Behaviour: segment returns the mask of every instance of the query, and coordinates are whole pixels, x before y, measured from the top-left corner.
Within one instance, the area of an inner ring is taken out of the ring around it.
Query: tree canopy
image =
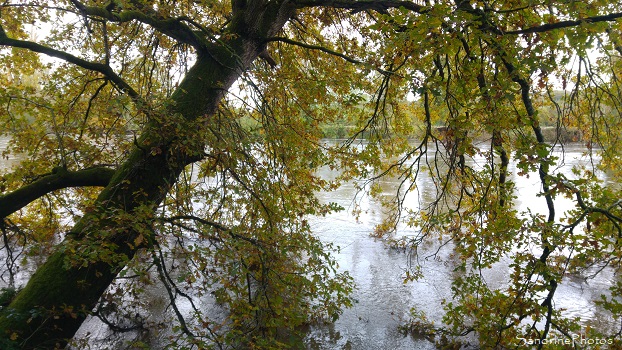
[[[567,274],[595,275],[607,269],[619,269],[622,256],[622,198],[615,182],[622,168],[621,138],[622,6],[618,1],[454,1],[284,0],[186,1],[182,0],[38,1],[5,1],[0,6],[0,126],[10,143],[4,154],[18,156],[19,164],[2,172],[0,203],[4,290],[0,312],[0,345],[4,348],[63,348],[88,316],[98,317],[116,331],[157,324],[132,311],[146,307],[145,288],[156,283],[167,292],[174,320],[166,348],[285,348],[284,339],[311,321],[337,319],[342,308],[351,305],[352,280],[330,257],[332,247],[314,236],[307,219],[343,208],[317,200],[316,194],[355,180],[362,190],[381,197],[391,214],[373,233],[414,252],[420,243],[433,239],[450,244],[458,258],[452,300],[445,303],[444,335],[477,334],[481,348],[518,346],[517,339],[528,339],[544,347],[548,338],[581,332],[578,320],[568,318],[554,303],[555,292]],[[559,140],[545,138],[542,123],[579,131],[594,160],[591,167],[575,169],[571,179],[558,170],[563,160],[552,156]],[[517,192],[507,173],[510,162],[516,162],[520,177],[537,174],[547,214],[519,212],[512,204]],[[403,199],[415,190],[416,178],[426,171],[434,181],[436,194],[417,209],[405,208]],[[622,318],[622,280],[617,279],[599,302],[614,318]],[[502,288],[490,288],[481,272],[508,259],[510,272]],[[336,144],[323,142],[323,128],[334,123],[347,125],[347,140]],[[376,182],[386,175],[403,180],[390,197],[382,196]],[[206,314],[202,301],[214,298],[227,316]],[[415,238],[393,240],[403,223],[420,232]],[[620,334],[591,329],[587,335],[620,343]],[[572,198],[576,207],[566,213],[556,210],[556,198]],[[323,166],[341,171],[337,179],[324,179],[317,174]],[[486,161],[476,167],[467,160],[477,157]],[[417,279],[416,268],[404,277]]]

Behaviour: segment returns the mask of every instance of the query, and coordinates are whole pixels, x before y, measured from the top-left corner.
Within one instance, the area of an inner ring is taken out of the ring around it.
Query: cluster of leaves
[[[349,295],[353,287],[348,274],[339,272],[329,253],[333,248],[319,241],[311,232],[306,218],[310,215],[324,215],[334,209],[332,205],[319,203],[313,194],[328,189],[333,185],[313,174],[325,157],[310,135],[295,148],[288,147],[288,138],[298,139],[307,128],[290,125],[290,120],[257,113],[256,118],[273,118],[262,123],[260,130],[245,130],[238,122],[242,117],[225,110],[216,117],[222,119],[207,131],[213,139],[205,161],[197,164],[187,175],[188,182],[179,182],[163,204],[161,222],[156,230],[167,234],[157,236],[155,260],[163,283],[171,293],[185,296],[196,295],[200,299],[208,297],[226,310],[228,316],[222,320],[212,320],[193,304],[192,319],[180,325],[183,336],[179,344],[199,342],[200,348],[210,344],[235,344],[263,348],[286,347],[287,334],[297,334],[299,327],[309,322],[336,319],[342,307],[352,305]],[[167,267],[164,261],[179,261]]]
[[[264,348],[286,348],[287,334],[297,334],[305,323],[336,319],[343,307],[351,305],[352,280],[347,273],[339,272],[329,252],[336,248],[319,241],[311,232],[306,218],[311,215],[322,215],[339,208],[318,202],[314,193],[333,188],[336,184],[317,177],[314,171],[330,162],[319,139],[324,118],[314,121],[312,116],[276,99],[278,80],[264,81],[258,76],[246,76],[248,99],[231,95],[215,115],[194,124],[176,115],[163,115],[153,111],[163,111],[176,86],[191,64],[193,50],[143,23],[123,25],[94,20],[74,12],[70,3],[59,2],[57,7],[32,4],[2,6],[3,28],[11,38],[38,40],[27,35],[31,20],[16,18],[14,29],[5,19],[24,12],[50,31],[43,39],[49,47],[76,52],[116,68],[143,99],[131,98],[108,78],[59,60],[44,64],[36,54],[18,49],[2,51],[6,81],[1,92],[3,129],[12,140],[6,153],[20,156],[20,165],[3,174],[3,191],[11,191],[47,175],[53,167],[69,171],[99,167],[118,167],[133,147],[142,148],[140,134],[147,122],[158,125],[158,133],[176,135],[171,147],[186,155],[199,149],[202,160],[189,167],[172,187],[156,212],[148,205],[138,207],[130,212],[103,210],[96,203],[97,188],[62,189],[37,201],[12,216],[10,223],[26,232],[24,240],[16,233],[9,238],[11,249],[25,249],[44,257],[52,251],[63,252],[66,268],[85,268],[97,262],[124,268],[93,313],[116,332],[140,331],[165,327],[163,343],[175,348],[245,346]],[[206,19],[224,19],[231,9],[227,3],[183,6],[160,2],[156,11],[171,17],[202,18],[202,30],[218,35],[227,21],[206,23]],[[167,291],[165,319],[177,319],[173,326],[147,320],[143,315],[151,312],[148,292],[155,287]],[[101,227],[96,234],[56,246],[79,218],[88,214],[88,226]],[[125,2],[116,6],[149,12],[155,8],[145,2]],[[142,251],[131,261],[116,249],[123,244]],[[165,151],[156,145],[142,151],[155,157]],[[114,240],[130,231],[137,233],[128,243]],[[299,96],[309,108],[309,96]],[[30,257],[21,263],[32,269]],[[269,71],[259,64],[258,70],[265,74]],[[274,89],[264,96],[262,89]],[[48,16],[36,17],[40,11]]]
[[[438,237],[446,248],[452,247],[456,261],[452,300],[445,302],[445,321],[451,334],[458,335],[474,332],[479,335],[479,345],[486,348],[517,346],[517,338],[544,340],[556,334],[569,339],[580,330],[581,324],[564,316],[553,300],[557,288],[568,274],[582,274],[590,278],[607,269],[618,271],[622,257],[619,242],[619,192],[597,168],[612,174],[619,172],[616,126],[620,119],[619,58],[619,22],[576,25],[562,31],[553,29],[567,19],[601,16],[620,10],[614,3],[596,2],[539,4],[516,1],[503,3],[467,2],[457,5],[435,1],[425,22],[407,10],[386,14],[390,21],[379,22],[372,27],[395,33],[386,39],[386,54],[381,61],[390,62],[398,57],[403,63],[395,75],[407,77],[420,112],[421,120],[429,126],[419,134],[423,141],[414,148],[404,148],[397,161],[391,160],[377,170],[379,174],[398,176],[403,180],[396,197],[382,199],[394,213],[377,230],[376,234],[391,235],[403,221],[421,231],[418,236],[401,241],[402,245],[416,247],[431,237]],[[545,143],[538,112],[556,110],[554,122],[558,130],[575,126],[583,130],[591,155],[603,156],[591,169],[577,169],[573,180],[565,177],[558,166],[563,162],[552,154],[557,142]],[[535,176],[541,180],[539,196],[548,209],[544,215],[517,211],[512,205],[516,192],[508,168],[513,161],[518,171],[513,176]],[[417,177],[426,168],[437,189],[435,197],[421,200],[421,208],[405,208],[405,197],[415,190]],[[484,275],[495,265],[509,267],[509,278],[500,286],[490,286]],[[611,293],[604,291],[603,304],[615,319],[620,319],[613,286]],[[560,197],[574,199],[575,209],[561,214],[554,200]],[[613,330],[601,329],[591,335],[619,342],[620,334]],[[433,125],[440,118],[445,128],[434,130]],[[481,135],[489,135],[486,144],[478,146]],[[567,93],[554,92],[560,82]],[[567,67],[574,59],[578,64],[572,69]],[[414,271],[409,276],[415,279],[421,272]],[[395,149],[389,148],[386,155],[394,155]]]

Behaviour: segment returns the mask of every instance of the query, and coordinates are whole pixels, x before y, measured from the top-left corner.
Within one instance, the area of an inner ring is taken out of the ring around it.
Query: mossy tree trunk
[[[63,348],[73,336],[118,273],[140,248],[139,237],[144,234],[139,223],[124,226],[121,216],[126,215],[144,220],[144,228],[149,225],[149,219],[185,167],[200,158],[208,144],[203,140],[186,140],[178,125],[188,124],[199,125],[209,123],[224,95],[240,75],[265,48],[265,38],[279,31],[295,10],[286,3],[254,1],[251,6],[244,3],[234,4],[234,16],[229,26],[230,38],[217,45],[207,46],[203,52],[199,52],[197,60],[173,94],[167,107],[146,114],[151,118],[133,150],[98,197],[96,207],[77,223],[59,247],[33,275],[26,286],[0,314],[0,334],[21,348]],[[96,258],[84,256],[86,251],[95,252]],[[185,130],[189,135],[196,134],[196,130]]]

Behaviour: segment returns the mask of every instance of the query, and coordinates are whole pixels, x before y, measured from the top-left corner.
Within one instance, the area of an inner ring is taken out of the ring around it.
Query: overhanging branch
[[[359,64],[369,66],[371,65],[367,63],[354,58],[319,45],[313,45],[300,42],[288,38],[282,37],[273,37],[266,40],[268,42],[282,42],[291,45],[297,46],[308,49],[313,50],[317,50],[343,59],[348,62],[355,64]],[[373,66],[373,69],[384,75],[391,75],[396,73],[390,71],[381,69]]]
[[[49,47],[30,41],[14,39],[8,37],[1,25],[0,27],[0,45],[26,49],[35,52],[44,54],[48,56],[57,58],[76,65],[82,68],[93,71],[98,72],[102,74],[111,81],[121,90],[125,92],[134,99],[139,99],[140,95],[123,79],[113,71],[111,67],[105,64],[97,63],[88,61],[63,51]]]
[[[576,20],[572,20],[562,21],[554,23],[550,23],[518,30],[504,32],[504,34],[508,34],[513,35],[522,34],[537,33],[544,32],[552,30],[578,26],[584,23],[586,24],[602,22],[610,22],[615,21],[622,18],[622,13],[613,13],[611,14],[598,16],[588,17]]]
[[[300,8],[311,7],[328,7],[348,9],[358,12],[369,10],[380,12],[385,12],[389,9],[396,8],[403,8],[418,13],[428,12],[429,8],[411,1],[400,1],[384,0],[380,1],[370,0],[296,0],[294,2],[296,7]]]
[[[142,9],[125,10],[117,12],[108,9],[108,7],[88,6],[76,0],[71,0],[75,7],[85,16],[120,23],[134,21],[134,20],[148,25],[160,32],[180,42],[188,44],[200,51],[204,51],[207,46],[203,38],[195,34],[193,30],[182,22],[179,18],[157,18],[156,14],[153,10],[146,6]]]
[[[98,186],[103,187],[107,186],[116,170],[108,168],[99,167],[76,171],[69,171],[61,167],[56,167],[52,173],[41,178],[10,193],[0,196],[0,218],[4,218],[22,208],[37,199],[53,191],[65,188],[74,187],[81,187]]]

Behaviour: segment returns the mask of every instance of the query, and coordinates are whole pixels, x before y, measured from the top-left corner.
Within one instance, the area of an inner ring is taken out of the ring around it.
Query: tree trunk
[[[172,96],[167,109],[147,114],[151,119],[136,146],[98,198],[96,208],[79,221],[58,248],[35,273],[25,287],[0,314],[0,336],[8,337],[22,349],[64,347],[73,336],[118,273],[140,248],[135,243],[142,233],[139,225],[124,225],[119,216],[143,218],[147,227],[149,214],[153,214],[186,165],[198,159],[208,145],[202,140],[189,149],[177,142],[181,137],[175,127],[170,127],[177,119],[185,122],[208,123],[226,92],[240,75],[265,48],[262,38],[276,33],[293,13],[293,9],[262,7],[263,12],[258,16],[257,9],[237,8],[230,26],[233,38],[199,54],[196,62]],[[85,259],[84,253],[87,249],[97,254],[97,258]],[[260,2],[249,2],[256,6]]]

